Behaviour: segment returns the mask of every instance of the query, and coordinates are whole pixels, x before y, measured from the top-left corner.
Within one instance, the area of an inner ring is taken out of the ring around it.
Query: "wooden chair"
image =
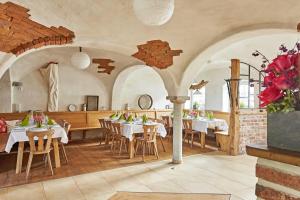
[[[109,131],[107,127],[106,128],[106,124],[105,119],[99,119],[99,123],[102,130],[103,135],[100,137],[100,146],[102,143],[102,139],[104,139],[104,144],[105,142],[109,136]],[[104,134],[104,138],[103,136]]]
[[[158,160],[159,158],[159,157],[158,153],[156,137],[157,133],[157,125],[145,125],[143,126],[144,132],[143,137],[141,138],[137,138],[136,141],[137,143],[135,152],[137,152],[140,146],[142,147],[142,157],[144,162],[145,160],[145,151],[146,147],[148,148],[148,152],[150,155],[151,151],[151,150],[153,146],[154,153]]]
[[[107,134],[105,136],[105,143],[107,146],[112,139],[112,131],[113,133],[112,126],[112,122],[109,120],[105,120],[104,122],[104,126],[105,126],[107,130]]]
[[[172,140],[173,136],[173,127],[171,125],[171,121],[170,116],[162,116],[162,119],[164,123],[163,123],[167,132],[167,134],[166,138],[168,138],[168,141]]]
[[[196,134],[199,138],[200,144],[201,142],[201,132],[195,131],[192,129],[192,120],[190,119],[183,119],[184,136],[183,143],[187,138],[188,142],[188,145],[190,140],[191,140],[191,148],[193,147],[194,137]]]
[[[27,131],[27,133],[26,133],[29,139],[30,148],[30,152],[27,166],[26,173],[26,179],[28,179],[28,176],[30,171],[31,165],[33,158],[34,155],[42,155],[40,154],[46,155],[47,159],[45,159],[45,162],[48,162],[49,167],[51,171],[52,176],[53,175],[53,171],[51,161],[50,155],[50,151],[52,150],[51,146],[52,140],[53,131],[51,130],[46,131],[35,132]],[[35,143],[34,138],[37,137],[38,139],[37,146]],[[45,144],[45,140],[46,138],[46,142]]]
[[[60,141],[60,145],[64,159],[65,159],[66,163],[68,163],[68,159],[65,148],[64,144],[61,142]],[[71,127],[71,124],[65,121],[64,120],[63,127],[64,129],[67,135],[68,135]]]
[[[123,146],[125,150],[127,152],[128,152],[127,145],[126,143],[127,139],[126,137],[122,135],[122,131],[121,129],[122,125],[119,123],[111,123],[112,125],[112,144],[111,148],[113,153],[115,152],[115,149],[119,143],[119,155],[121,155],[122,149]]]
[[[156,136],[158,137],[160,141],[163,148],[163,151],[166,152],[165,146],[163,142],[163,137],[161,135],[157,134]],[[164,125],[164,121],[160,119],[153,119],[155,120],[151,120],[157,123],[160,123]]]

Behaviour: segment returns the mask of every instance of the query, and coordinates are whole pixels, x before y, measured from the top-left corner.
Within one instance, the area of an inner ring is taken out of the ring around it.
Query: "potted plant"
[[[253,56],[262,56],[263,60],[262,68],[265,75],[263,85],[265,88],[258,96],[261,102],[260,107],[266,108],[268,113],[267,122],[267,138],[268,146],[286,150],[296,151],[300,152],[300,93],[300,81],[299,77],[300,69],[300,43],[296,43],[293,49],[288,50],[283,44],[279,47],[280,53],[276,58],[270,61],[262,54],[258,51],[253,52]]]
[[[200,105],[197,101],[193,103],[193,108],[194,110],[198,110],[200,106]]]

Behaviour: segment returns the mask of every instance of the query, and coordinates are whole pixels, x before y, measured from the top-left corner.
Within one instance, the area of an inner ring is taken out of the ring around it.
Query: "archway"
[[[165,87],[165,84],[162,78],[157,71],[145,65],[134,65],[120,72],[116,79],[113,87],[112,96],[112,109],[117,110],[122,109],[125,103],[129,104],[130,108],[137,109],[137,100],[138,96],[146,93],[153,97],[153,108],[164,108],[169,102],[165,99],[168,93]]]
[[[219,51],[223,50],[230,45],[237,42],[242,41],[246,39],[254,38],[260,36],[266,36],[284,34],[295,34],[295,31],[291,29],[258,29],[256,30],[246,31],[235,34],[232,35],[228,37],[217,42],[198,54],[198,55],[188,66],[185,70],[182,77],[179,88],[178,93],[178,95],[185,95],[187,94],[187,90],[189,87],[193,82],[194,78],[198,76],[207,66],[207,65],[211,64],[211,57]],[[230,59],[225,61],[225,62],[230,63]]]

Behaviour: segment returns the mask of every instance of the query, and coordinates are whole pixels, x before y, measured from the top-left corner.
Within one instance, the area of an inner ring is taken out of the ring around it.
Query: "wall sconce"
[[[23,91],[23,83],[21,82],[14,82],[13,81],[12,86],[17,88],[19,91]]]

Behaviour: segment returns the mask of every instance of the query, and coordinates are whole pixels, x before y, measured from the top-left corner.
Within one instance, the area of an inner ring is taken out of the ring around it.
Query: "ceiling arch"
[[[167,89],[165,79],[166,76],[162,77],[158,71],[153,69],[148,66],[144,65],[134,65],[127,68],[120,72],[114,82],[113,88],[112,91],[112,103],[111,107],[113,110],[117,110],[121,109],[121,103],[120,94],[122,93],[123,87],[124,84],[130,75],[134,72],[141,69],[146,68],[152,69],[154,73],[155,73],[160,76],[163,81],[165,85],[166,90],[169,92]],[[147,84],[152,84],[150,83],[144,83]]]
[[[224,54],[229,53],[224,51],[228,46],[235,44],[242,41],[260,36],[267,36],[271,37],[275,35],[286,34],[296,34],[295,30],[289,29],[256,29],[254,30],[244,31],[236,33],[224,39],[219,40],[198,54],[189,64],[184,72],[180,83],[180,87],[178,91],[178,95],[187,95],[187,91],[189,87],[193,82],[194,80],[203,70],[208,69],[208,66],[214,65],[218,67],[220,65],[226,65],[230,63],[230,59],[235,58],[239,59],[240,58],[238,53],[229,55],[232,57],[227,57],[226,60],[220,60],[220,56],[218,59],[218,52],[222,52],[224,57]],[[254,64],[253,62],[249,64]]]

